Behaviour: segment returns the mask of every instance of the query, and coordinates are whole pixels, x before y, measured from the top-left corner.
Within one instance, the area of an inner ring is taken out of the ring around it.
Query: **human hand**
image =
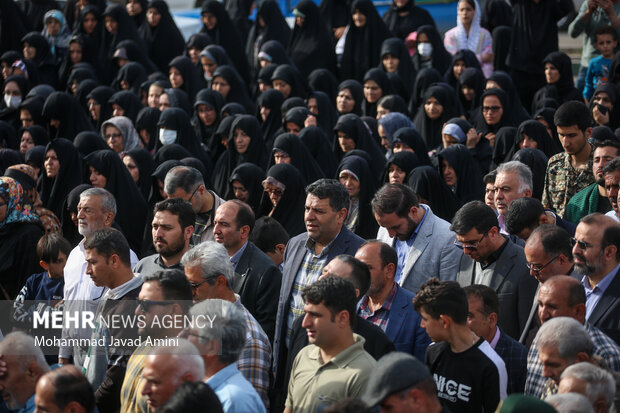
[[[315,116],[313,115],[308,115],[304,122],[304,127],[317,126],[317,120]]]
[[[466,146],[467,148],[472,149],[476,147],[482,136],[482,134],[477,133],[477,131],[473,128],[471,128],[467,133]]]
[[[608,110],[606,114],[604,114],[599,110],[598,105],[594,105],[594,107],[592,111],[592,115],[595,122],[599,125],[604,125],[608,124],[610,120],[609,112]]]

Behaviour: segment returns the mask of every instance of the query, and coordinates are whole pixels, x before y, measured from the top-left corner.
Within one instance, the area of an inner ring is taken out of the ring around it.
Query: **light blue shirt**
[[[266,413],[265,407],[257,392],[247,379],[241,373],[234,362],[224,368],[204,382],[211,387],[218,397],[222,405],[224,413]]]
[[[27,401],[25,406],[19,410],[18,409],[18,413],[32,413],[34,412],[36,407],[35,402],[35,395],[33,394]]]
[[[614,279],[616,274],[620,268],[620,264],[619,264],[610,272],[593,288],[591,288],[588,278],[585,275],[582,279],[581,282],[584,287],[586,294],[586,320],[588,319],[596,307],[598,303],[603,295],[605,291]]]
[[[408,253],[411,248],[422,225],[428,213],[424,207],[420,205],[425,211],[424,215],[420,221],[417,225],[410,238],[406,241],[402,241],[396,238],[394,243],[394,247],[397,253],[398,260],[398,264],[395,275],[395,282],[399,283],[403,270],[405,266],[406,260]]]
[[[235,271],[242,256],[248,244],[247,240],[240,249],[231,257],[230,256],[230,260],[233,265]]]

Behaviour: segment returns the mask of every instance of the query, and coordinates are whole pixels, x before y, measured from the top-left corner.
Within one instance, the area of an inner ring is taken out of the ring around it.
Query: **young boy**
[[[612,60],[614,56],[614,50],[617,46],[617,36],[616,29],[611,26],[601,26],[596,29],[594,33],[594,47],[602,54],[590,60],[586,75],[586,82],[583,91],[583,96],[587,105],[598,85],[608,82]]]
[[[493,412],[501,400],[506,397],[507,375],[505,364],[485,339],[478,336],[467,327],[468,301],[465,291],[456,281],[440,281],[433,277],[420,287],[420,290],[414,299],[414,308],[422,317],[421,325],[435,344],[429,346],[426,353],[425,362],[433,376],[437,387],[437,395],[443,406],[453,413],[484,412]]]

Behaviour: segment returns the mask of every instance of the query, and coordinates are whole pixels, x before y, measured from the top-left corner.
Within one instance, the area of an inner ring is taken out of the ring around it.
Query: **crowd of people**
[[[91,0],[0,0],[0,57],[3,99],[0,103],[0,297],[11,308],[0,322],[0,411],[39,412],[309,412],[516,412],[603,413],[619,411],[620,377],[620,0],[585,0],[578,11],[569,0],[459,0],[455,27],[441,34],[431,14],[410,0],[395,0],[382,17],[371,0],[302,0],[294,5],[291,28],[276,1],[200,0],[202,29],[185,40],[164,0],[126,0],[120,4]],[[65,321],[80,312],[101,319],[127,314],[146,322],[129,326],[64,323],[51,345],[40,345],[43,331],[34,321],[46,314],[61,314]],[[568,16],[568,35],[584,39],[579,69],[573,73],[571,58],[558,48],[558,21]],[[166,317],[186,320],[182,325],[157,323]]]

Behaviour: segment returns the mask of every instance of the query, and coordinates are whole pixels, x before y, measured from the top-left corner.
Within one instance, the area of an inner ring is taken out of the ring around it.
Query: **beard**
[[[184,249],[185,243],[183,239],[178,240],[174,242],[170,243],[161,239],[157,239],[156,241],[166,242],[161,247],[154,243],[154,247],[157,253],[166,258],[168,258],[178,254]]]

